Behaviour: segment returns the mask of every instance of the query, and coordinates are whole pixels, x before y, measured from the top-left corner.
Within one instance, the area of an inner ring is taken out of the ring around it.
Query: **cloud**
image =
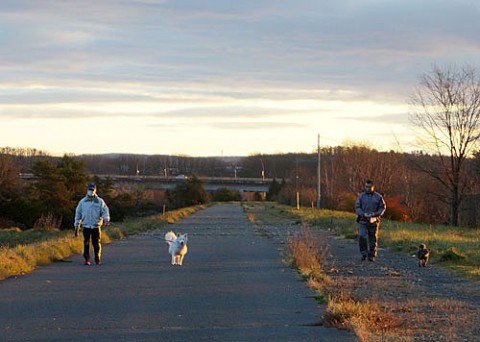
[[[82,120],[111,119],[145,122],[174,130],[175,125],[193,124],[230,133],[235,129],[242,131],[261,127],[266,131],[292,127],[303,137],[320,127],[353,121],[365,120],[387,124],[407,125],[404,106],[406,99],[418,81],[418,76],[433,64],[478,63],[480,36],[479,5],[469,0],[384,1],[270,0],[221,1],[217,0],[118,0],[92,1],[3,1],[0,5],[0,53],[2,57],[0,68],[0,126],[12,119],[37,123],[46,118],[59,119],[64,123]],[[307,117],[313,120],[311,126],[295,123]]]
[[[391,114],[387,114],[367,116],[352,116],[339,118],[342,120],[350,120],[368,122],[376,123],[393,124],[409,124],[408,113],[393,113]]]
[[[279,121],[272,122],[261,122],[253,121],[251,122],[219,122],[210,124],[211,127],[218,128],[224,130],[267,130],[272,131],[270,130],[287,129],[304,128],[308,125],[290,122],[277,122]]]

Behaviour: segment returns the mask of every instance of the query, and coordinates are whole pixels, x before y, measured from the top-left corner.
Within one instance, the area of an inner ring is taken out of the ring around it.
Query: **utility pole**
[[[320,143],[320,134],[318,134],[317,149],[317,189],[316,204],[316,208],[320,210],[321,194],[321,178],[320,180],[321,174],[321,162]]]
[[[265,181],[265,166],[263,160],[264,159],[258,158],[260,160],[262,168],[261,173],[262,181]]]
[[[295,187],[296,199],[296,209],[299,210],[300,208],[300,193],[298,187],[299,186],[298,183],[299,179],[298,172],[298,159],[296,159],[296,165],[295,170],[296,176],[295,174],[296,183]]]

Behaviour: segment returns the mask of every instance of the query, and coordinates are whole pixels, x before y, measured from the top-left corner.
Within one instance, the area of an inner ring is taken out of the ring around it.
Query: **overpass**
[[[110,179],[113,183],[113,187],[118,190],[125,189],[143,189],[147,190],[160,191],[172,190],[179,184],[186,181],[189,177],[183,176],[170,177],[156,176],[137,176],[115,175],[99,175],[91,175],[97,177],[101,180],[105,180]],[[219,189],[224,188],[231,190],[240,192],[243,198],[248,199],[256,193],[259,193],[264,199],[273,180],[274,179],[250,178],[209,177],[197,177],[204,182],[204,189],[208,192],[213,192]],[[27,181],[34,180],[33,174],[27,173],[21,173],[20,178]]]
[[[134,188],[140,188],[152,190],[169,190],[173,189],[179,184],[186,181],[189,177],[181,176],[173,177],[151,176],[135,176],[113,175],[95,175],[102,180],[110,179],[113,183],[113,187],[117,189]],[[268,192],[272,179],[253,178],[241,178],[197,177],[204,182],[204,189],[209,192],[212,192],[222,188],[238,191],[242,193],[256,193],[254,192],[264,193]]]
[[[173,189],[179,184],[186,181],[189,178],[183,175],[174,177],[152,176],[140,176],[93,174],[90,176],[95,176],[102,180],[110,179],[113,183],[113,188],[118,190],[127,189],[140,189],[151,190],[157,192],[162,192]],[[255,193],[259,193],[264,199],[273,180],[274,179],[250,178],[209,177],[197,177],[204,182],[204,189],[208,192],[213,192],[223,188],[240,192],[244,199],[252,198]],[[36,179],[31,173],[20,173],[20,178],[27,181]]]

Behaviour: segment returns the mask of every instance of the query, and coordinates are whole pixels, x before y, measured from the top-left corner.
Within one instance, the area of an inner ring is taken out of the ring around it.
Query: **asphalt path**
[[[139,235],[104,246],[103,264],[99,266],[84,266],[81,255],[76,255],[64,261],[41,267],[29,275],[0,281],[0,341],[269,341],[356,341],[352,335],[335,329],[316,326],[321,312],[311,292],[299,278],[296,272],[282,262],[281,255],[269,239],[257,233],[238,204],[221,204],[201,211],[181,221],[150,233]],[[169,229],[189,235],[188,252],[181,267],[171,265],[166,243],[159,238]]]

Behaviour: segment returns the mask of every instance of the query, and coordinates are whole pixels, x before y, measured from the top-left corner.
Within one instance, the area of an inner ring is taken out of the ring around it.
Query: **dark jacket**
[[[379,222],[380,218],[384,213],[386,209],[386,205],[384,200],[382,196],[378,192],[374,192],[370,194],[365,193],[367,192],[362,192],[358,197],[355,204],[355,211],[358,216],[358,220],[357,221],[361,224],[375,224]],[[365,218],[365,214],[370,214],[368,213],[372,214],[372,220],[366,217]]]

